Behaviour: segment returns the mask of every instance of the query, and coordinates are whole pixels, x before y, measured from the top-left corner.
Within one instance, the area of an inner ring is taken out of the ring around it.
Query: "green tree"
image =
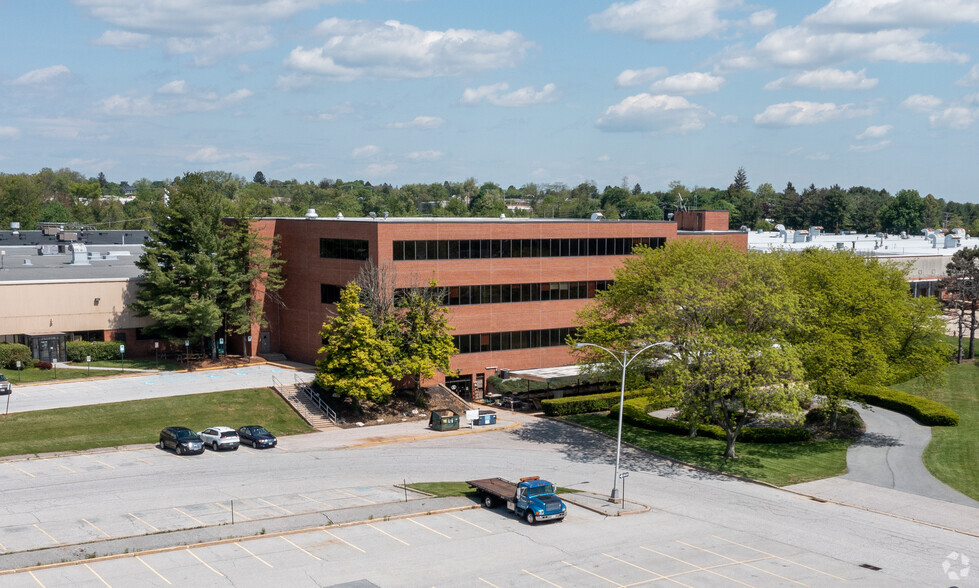
[[[909,234],[915,234],[921,228],[924,209],[924,204],[916,190],[900,190],[895,197],[880,213],[881,224],[888,230],[905,231]]]
[[[433,279],[426,288],[413,288],[408,290],[398,303],[401,331],[399,339],[400,347],[398,367],[400,371],[410,377],[416,391],[416,395],[420,393],[420,384],[423,379],[432,378],[436,371],[450,373],[449,361],[457,352],[448,322],[446,307],[441,305],[443,289],[439,288],[437,282]]]
[[[361,312],[361,306],[359,301],[360,287],[352,282],[342,290],[336,316],[324,324],[320,332],[323,342],[319,350],[321,358],[317,360],[316,383],[344,398],[350,398],[357,407],[364,402],[387,403],[393,391],[392,378],[398,373],[395,367],[396,351],[388,340],[378,335],[371,318]]]
[[[579,340],[630,349],[637,342],[668,340],[675,346],[663,377],[672,385],[677,407],[684,414],[707,414],[726,431],[725,457],[735,457],[735,444],[740,431],[766,414],[775,412],[798,417],[804,393],[792,384],[801,370],[788,336],[797,312],[797,295],[783,286],[785,278],[776,258],[763,253],[743,252],[721,243],[697,240],[670,243],[664,248],[642,250],[637,257],[628,259],[616,273],[614,285],[596,298],[594,303],[579,313]]]
[[[213,182],[205,180],[201,173],[188,174],[170,188],[169,206],[159,207],[142,255],[135,265],[145,273],[132,308],[138,316],[150,316],[156,323],[149,328],[151,333],[172,341],[211,339],[211,350],[215,349],[214,336],[222,325],[222,314],[218,301],[224,282],[219,270],[217,258],[221,248],[219,230],[222,213],[222,199]]]
[[[799,350],[808,379],[816,392],[824,397],[834,422],[849,389],[856,384],[888,385],[917,376],[938,377],[946,363],[951,348],[943,342],[943,329],[934,300],[926,298],[910,298],[903,267],[848,252],[810,248],[801,253],[771,254],[779,256],[787,277],[786,286],[798,296],[801,312],[791,340]]]
[[[963,356],[963,339],[965,331],[969,330],[969,342],[968,359],[974,358],[974,345],[977,322],[976,306],[979,305],[979,248],[964,248],[956,251],[946,266],[946,275],[942,282],[944,289],[948,293],[951,305],[959,311],[957,349],[956,355],[958,364],[962,362]]]
[[[7,228],[10,222],[20,222],[22,230],[30,230],[34,228],[40,214],[41,204],[41,191],[40,186],[25,175],[6,175],[0,174],[0,226]]]

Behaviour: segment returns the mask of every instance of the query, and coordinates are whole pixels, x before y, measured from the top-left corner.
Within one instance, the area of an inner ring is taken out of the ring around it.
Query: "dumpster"
[[[431,412],[429,425],[433,430],[442,431],[455,430],[459,428],[459,416],[453,411],[449,409],[435,410]]]
[[[495,411],[485,410],[480,410],[478,418],[475,424],[482,425],[489,425],[496,424],[497,418]]]

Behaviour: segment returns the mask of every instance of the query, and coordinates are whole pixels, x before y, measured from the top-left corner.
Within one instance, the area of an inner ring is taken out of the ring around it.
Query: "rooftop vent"
[[[304,218],[317,218],[318,214],[315,208],[309,208],[306,212],[304,216],[306,217]]]
[[[592,214],[590,218],[592,221],[596,221],[604,219],[604,215],[600,212],[596,212]]]
[[[343,219],[344,217],[343,213],[338,211],[336,219]]]

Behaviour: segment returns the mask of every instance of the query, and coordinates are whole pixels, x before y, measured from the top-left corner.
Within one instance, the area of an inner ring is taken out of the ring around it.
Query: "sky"
[[[113,182],[174,178],[190,171],[224,170],[251,180],[260,169],[269,180],[360,180],[397,185],[474,179],[508,185],[594,182],[599,187],[638,183],[646,190],[666,190],[671,182],[725,188],[743,166],[753,189],[762,183],[828,186],[910,189],[959,202],[979,202],[976,168],[979,139],[979,0],[799,0],[471,1],[449,0],[0,0],[0,173],[27,173],[69,167],[90,177],[102,172]]]

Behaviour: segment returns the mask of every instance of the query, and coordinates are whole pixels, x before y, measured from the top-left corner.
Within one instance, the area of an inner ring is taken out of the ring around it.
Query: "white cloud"
[[[163,94],[165,100],[161,102],[154,102],[151,96],[124,96],[117,94],[101,100],[96,103],[96,107],[105,114],[115,116],[167,116],[191,112],[213,111],[228,107],[248,98],[253,95],[252,91],[245,89],[240,89],[221,97],[214,94],[203,94],[196,96],[187,96],[176,94]]]
[[[820,103],[804,101],[796,101],[792,102],[769,105],[763,112],[753,117],[756,125],[766,127],[781,127],[820,124],[832,121],[870,115],[875,113],[876,109],[873,105],[857,106],[853,104],[838,105],[833,103]]]
[[[611,157],[607,155],[602,155],[597,158],[597,161],[604,162],[610,161]]]
[[[866,78],[866,68],[856,72],[829,68],[799,72],[776,80],[765,85],[765,90],[781,90],[791,88],[812,88],[822,90],[864,90],[871,89],[877,86],[879,80],[875,78]]]
[[[351,157],[357,159],[363,158],[367,158],[375,156],[381,151],[380,147],[373,145],[366,145],[364,146],[355,148],[351,153]]]
[[[976,109],[968,108],[964,106],[954,105],[946,108],[929,116],[929,123],[932,128],[946,128],[956,130],[963,130],[971,126],[976,120],[979,114]]]
[[[854,137],[858,140],[884,137],[893,129],[892,125],[880,125],[876,126],[869,126],[861,133]]]
[[[929,31],[919,28],[881,30],[866,32],[816,32],[804,26],[793,26],[779,29],[768,34],[752,48],[747,50],[737,47],[728,50],[719,61],[719,70],[750,69],[765,67],[820,68],[855,60],[888,61],[907,63],[964,62],[968,60],[968,55],[951,51],[935,43],[925,42],[920,39]]]
[[[808,160],[821,161],[826,161],[830,159],[830,154],[823,152],[817,152],[804,157]]]
[[[211,146],[207,146],[199,149],[195,152],[187,156],[185,160],[192,162],[203,162],[210,163],[228,159],[228,155],[222,153],[217,147]]]
[[[25,121],[32,126],[31,132],[46,138],[61,140],[72,140],[82,138],[87,139],[93,137],[98,128],[93,122],[83,119],[60,117],[56,118],[32,118]]]
[[[19,129],[15,127],[11,126],[0,126],[0,139],[14,139],[19,137],[21,133]]]
[[[286,66],[299,72],[324,76],[339,81],[369,78],[395,79],[452,76],[513,66],[535,45],[518,33],[509,30],[501,33],[463,29],[450,29],[443,31],[428,31],[392,20],[381,23],[330,18],[317,25],[317,31],[329,37],[322,46],[308,48],[301,46],[294,48],[284,62]]]
[[[427,150],[425,151],[419,151],[406,153],[405,156],[409,159],[423,161],[433,161],[441,159],[444,157],[444,153],[436,150]]]
[[[727,26],[726,22],[720,19],[717,14],[721,4],[720,0],[639,0],[629,3],[616,2],[601,13],[590,15],[588,19],[594,29],[629,35],[651,41],[675,41],[690,40],[719,33]]]
[[[812,25],[854,28],[903,28],[935,26],[959,23],[979,23],[979,5],[973,0],[832,0],[815,13],[805,18],[803,22]]]
[[[280,75],[275,82],[275,87],[284,91],[291,91],[307,87],[316,82],[317,77],[306,74],[302,74],[292,73],[285,75]]]
[[[723,77],[701,72],[691,72],[671,76],[653,83],[648,90],[655,94],[689,95],[718,92],[725,81]]]
[[[9,83],[13,85],[35,85],[47,83],[61,76],[68,75],[71,73],[68,67],[61,65],[57,65],[49,67],[33,70],[22,75]]]
[[[902,102],[902,106],[918,113],[925,113],[933,111],[942,105],[943,101],[938,97],[931,95],[925,95],[915,94],[910,96]]]
[[[735,124],[739,121],[739,117],[736,115],[722,115],[719,120],[724,124]]]
[[[529,86],[507,93],[509,86],[505,82],[473,89],[467,88],[463,93],[461,104],[477,104],[484,101],[496,106],[511,107],[522,107],[553,102],[561,98],[554,83],[548,83],[539,91]]]
[[[95,43],[123,48],[143,47],[152,42],[161,44],[171,54],[192,53],[195,65],[208,65],[226,57],[271,46],[274,42],[268,23],[288,19],[302,11],[315,8],[327,2],[320,0],[252,0],[245,2],[234,0],[172,0],[162,1],[102,0],[73,0],[76,4],[87,10],[90,15],[119,29],[106,31]]]
[[[147,48],[150,44],[151,36],[147,34],[116,30],[107,30],[98,38],[93,41],[94,45],[109,46],[124,50]]]
[[[763,28],[774,26],[777,14],[774,9],[765,9],[763,10],[757,11],[751,14],[749,18],[749,24],[754,27]]]
[[[616,85],[620,87],[626,87],[648,83],[665,76],[668,72],[667,68],[663,67],[649,67],[641,70],[625,70],[616,77]]]
[[[706,120],[715,116],[708,109],[688,101],[683,97],[643,93],[628,97],[618,104],[609,107],[595,123],[601,130],[613,132],[627,132],[634,131],[660,133],[697,131],[703,128]]]
[[[162,94],[186,94],[188,90],[188,86],[185,80],[174,80],[162,86],[156,90],[157,93]]]
[[[398,169],[397,165],[393,163],[383,164],[376,163],[368,165],[365,169],[366,174],[370,176],[386,175]]]
[[[965,86],[975,86],[979,85],[979,64],[972,67],[968,73],[956,82],[956,85]]]
[[[853,152],[862,152],[862,153],[879,151],[891,143],[889,140],[883,140],[876,143],[871,144],[855,145],[850,145],[849,150]]]
[[[389,128],[402,129],[433,129],[441,127],[445,121],[441,117],[433,116],[417,116],[410,121],[392,123],[386,126]]]

